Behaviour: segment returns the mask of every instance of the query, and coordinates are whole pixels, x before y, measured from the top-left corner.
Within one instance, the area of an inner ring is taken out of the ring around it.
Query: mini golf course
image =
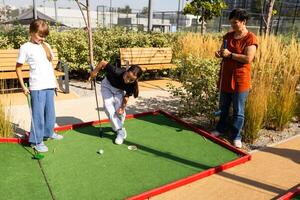
[[[102,121],[101,125],[104,132],[103,138],[99,138],[99,122],[94,122],[60,127],[56,130],[65,137],[60,141],[49,140],[45,142],[50,152],[44,153],[45,158],[41,160],[33,160],[33,150],[27,145],[7,143],[0,143],[0,172],[1,176],[0,183],[0,197],[4,199],[73,199],[144,199],[194,181],[250,160],[250,156],[211,136],[207,133],[175,118],[162,111],[128,116],[125,125],[128,135],[123,145],[114,145],[115,134],[111,129],[107,120]],[[127,147],[138,147],[132,150]],[[101,148],[102,154],[98,153]]]

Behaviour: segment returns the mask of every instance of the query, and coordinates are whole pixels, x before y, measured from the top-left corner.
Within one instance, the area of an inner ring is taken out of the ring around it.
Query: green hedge
[[[177,38],[176,34],[153,33],[149,34],[144,32],[129,31],[122,28],[115,28],[113,29],[97,29],[93,31],[93,38],[94,58],[95,62],[99,61],[102,59],[114,62],[119,56],[119,48],[132,47],[172,47],[172,45]],[[68,64],[71,72],[75,71],[79,72],[88,70],[88,39],[87,32],[82,29],[73,29],[59,32],[51,28],[50,34],[47,38],[47,42],[53,47],[58,48],[59,57],[62,61]],[[11,48],[19,48],[21,44],[25,43],[28,39],[28,28],[21,26],[14,26],[14,28],[5,32],[0,32],[0,48],[4,49]]]

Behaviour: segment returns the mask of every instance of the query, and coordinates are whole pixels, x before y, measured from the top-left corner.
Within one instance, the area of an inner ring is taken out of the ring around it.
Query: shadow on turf
[[[175,155],[173,155],[167,152],[162,152],[146,146],[135,143],[125,140],[123,144],[128,146],[132,145],[137,146],[139,151],[142,151],[156,155],[156,156],[163,157],[170,160],[186,165],[194,167],[198,169],[208,169],[215,166],[209,166],[182,158]],[[99,127],[89,126],[90,127],[85,127],[77,129],[75,130],[80,133],[94,136],[99,137],[100,135],[99,131]],[[116,136],[114,132],[112,131],[111,127],[102,127],[103,135],[104,138],[110,139],[113,144]]]
[[[178,123],[172,119],[162,114],[157,115],[153,115],[149,114],[149,115],[142,116],[135,119],[151,123],[162,126],[167,126],[172,127],[176,129],[176,132],[180,132],[184,130],[191,130],[191,129],[185,126]],[[125,123],[126,125],[126,120]]]
[[[142,151],[153,154],[160,157],[163,157],[170,160],[186,165],[194,167],[198,169],[200,169],[205,170],[216,166],[210,166],[199,163],[179,157],[175,155],[173,155],[167,152],[162,152],[149,147],[128,141],[125,140],[124,143],[125,145],[129,146],[133,145],[137,147],[139,151]]]
[[[80,133],[97,137],[100,137],[100,130],[99,126],[95,127],[96,126],[87,126],[85,127],[78,128],[75,130],[79,133]],[[111,127],[103,126],[101,128],[103,137],[106,138],[111,139],[113,143],[116,136],[115,137],[115,132],[113,131]]]

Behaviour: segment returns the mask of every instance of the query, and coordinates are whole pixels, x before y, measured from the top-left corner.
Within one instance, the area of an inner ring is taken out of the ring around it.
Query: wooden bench
[[[175,65],[171,63],[172,57],[172,52],[171,48],[120,48],[120,58],[121,66],[139,65],[142,69],[143,71],[154,70],[159,70],[176,68],[176,65]]]
[[[0,80],[17,79],[18,79],[15,68],[16,67],[16,63],[19,51],[18,49],[8,49],[4,50],[0,50]],[[65,64],[64,66],[58,59],[58,53],[56,49],[52,49],[55,55],[55,57],[52,62],[53,64],[55,75],[58,79],[59,88],[65,93],[69,93],[69,83],[68,66]],[[26,62],[22,67],[22,72],[23,78],[29,78],[29,66]]]

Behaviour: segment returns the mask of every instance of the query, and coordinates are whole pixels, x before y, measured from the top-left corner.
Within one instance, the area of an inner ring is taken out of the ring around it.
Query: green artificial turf
[[[197,173],[204,170],[238,158],[238,155],[188,130],[163,115],[150,115],[138,118],[126,120],[125,125],[128,135],[127,139],[123,145],[117,145],[113,144],[115,136],[108,123],[102,125],[105,133],[102,139],[98,136],[99,128],[91,126],[81,128],[63,133],[65,138],[61,141],[50,141],[46,143],[50,150],[42,161],[43,165],[51,186],[54,196],[58,199],[121,199],[138,194]],[[128,145],[137,145],[138,151],[131,151],[127,149]],[[97,154],[98,149],[104,149],[104,155]]]
[[[27,147],[27,148],[17,144],[10,144],[0,143],[0,194],[0,199],[10,200],[37,199],[44,199],[42,200],[52,199],[41,171],[39,165],[37,161],[32,159],[33,156],[31,148]]]
[[[291,199],[293,200],[300,200],[300,194],[298,194]]]
[[[204,138],[192,131],[187,129],[163,115],[149,115],[124,121],[128,136],[123,145],[114,145],[115,134],[111,130],[109,123],[102,124],[104,132],[104,138],[99,138],[99,127],[89,126],[62,132],[64,139],[60,141],[49,140],[45,143],[49,148],[49,152],[45,153],[45,158],[40,161],[55,199],[59,200],[90,199],[123,199],[161,186],[233,160],[239,158],[237,154]],[[4,178],[0,178],[0,197],[4,199],[52,199],[37,161],[31,159],[32,155],[22,145],[10,144],[0,144],[0,162],[0,173]],[[136,145],[139,150],[133,151],[127,150],[128,145]],[[105,153],[101,155],[96,152],[102,148]]]

